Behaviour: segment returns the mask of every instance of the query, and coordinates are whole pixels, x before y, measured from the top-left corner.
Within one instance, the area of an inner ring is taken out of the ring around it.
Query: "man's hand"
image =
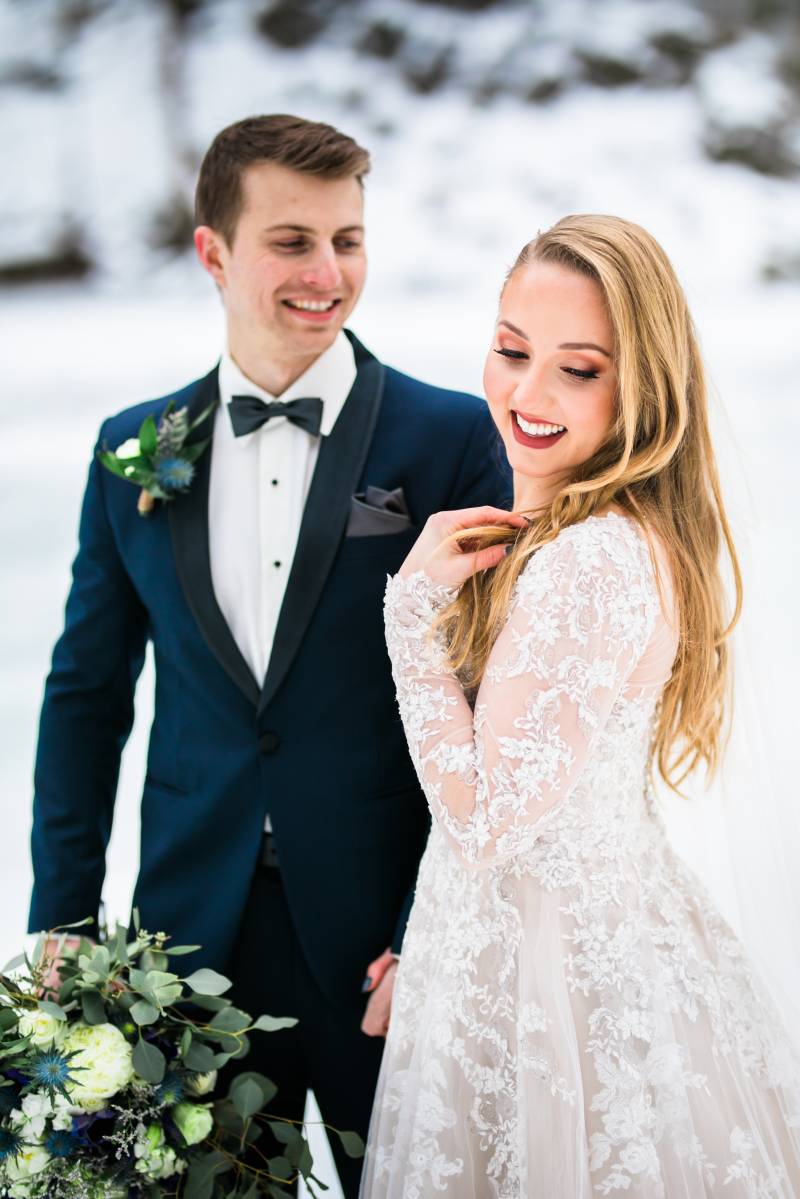
[[[391,1011],[392,996],[397,965],[397,960],[388,948],[382,955],[368,966],[364,990],[370,992],[370,997],[360,1029],[368,1036],[386,1036],[388,1030]]]

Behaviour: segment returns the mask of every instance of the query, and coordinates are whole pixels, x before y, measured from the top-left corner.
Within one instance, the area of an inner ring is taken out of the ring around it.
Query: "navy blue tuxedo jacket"
[[[143,519],[137,512],[138,489],[91,463],[63,633],[55,648],[43,703],[36,767],[32,846],[35,880],[30,916],[31,931],[98,915],[122,748],[132,726],[134,690],[148,638],[153,641],[156,672],[155,708],[141,808],[141,862],[134,900],[146,928],[204,948],[189,961],[226,968],[259,852],[266,812],[271,816],[287,897],[298,936],[316,979],[334,1004],[357,1004],[365,965],[390,944],[399,951],[428,826],[427,808],[408,755],[384,642],[381,601],[387,574],[397,571],[431,512],[486,503],[510,505],[508,469],[485,403],[475,397],[433,388],[385,367],[352,337],[358,377],[330,436],[322,441],[265,680],[254,679],[215,601],[208,547],[208,484],[213,442],[201,458],[192,488]],[[402,486],[413,523],[407,531],[347,538],[351,497],[370,485],[389,490]],[[124,411],[103,424],[99,442],[114,447],[136,434],[145,415],[159,415],[169,399],[195,413],[218,400],[217,370],[176,393]],[[197,437],[211,433],[213,412]],[[269,928],[264,928],[264,953],[269,953]]]

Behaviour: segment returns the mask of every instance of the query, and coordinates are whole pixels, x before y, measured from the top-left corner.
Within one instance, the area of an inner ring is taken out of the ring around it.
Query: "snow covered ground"
[[[195,42],[185,75],[186,118],[200,147],[224,123],[253,111],[291,111],[340,124],[375,151],[367,208],[371,279],[352,326],[381,359],[436,383],[478,390],[498,287],[522,242],[567,211],[613,212],[637,220],[658,236],[678,267],[695,313],[715,390],[714,418],[733,523],[746,549],[748,624],[774,737],[776,778],[787,805],[797,805],[800,755],[795,713],[800,644],[795,618],[800,594],[797,482],[800,406],[798,402],[798,284],[763,282],[761,267],[800,251],[800,207],[795,183],[708,161],[699,145],[707,105],[741,104],[746,79],[753,105],[780,105],[766,70],[737,70],[736,61],[706,75],[700,90],[600,89],[579,85],[543,108],[506,96],[478,109],[455,86],[424,97],[413,95],[374,61],[364,65],[359,106],[341,98],[354,66],[348,53],[328,44],[282,55],[255,44],[235,22],[218,19]],[[172,172],[169,137],[157,133],[163,115],[143,83],[155,70],[158,23],[146,5],[100,23],[73,62],[78,82],[57,123],[43,118],[35,137],[19,99],[0,98],[0,113],[28,132],[14,147],[14,169],[4,172],[1,244],[37,239],[50,217],[29,198],[66,180],[88,223],[102,268],[89,282],[0,291],[2,406],[0,537],[5,615],[0,630],[4,685],[0,702],[2,869],[0,873],[0,955],[12,956],[23,933],[30,878],[27,844],[36,720],[50,649],[60,626],[85,471],[98,424],[107,413],[168,390],[208,370],[222,341],[222,316],[211,284],[189,257],[176,258],[142,249],[140,210]],[[141,786],[153,680],[149,665],[140,681],[135,729],[127,750],[108,865],[107,902],[112,915],[126,915],[137,862],[137,798]],[[502,11],[482,19],[498,39],[511,37],[510,14]],[[224,76],[225,88],[206,86]]]

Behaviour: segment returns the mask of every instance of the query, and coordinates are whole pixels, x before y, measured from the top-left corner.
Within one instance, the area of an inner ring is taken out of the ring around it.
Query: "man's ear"
[[[200,263],[220,287],[225,287],[225,261],[227,248],[220,234],[208,225],[201,225],[196,228],[193,236],[196,252]]]

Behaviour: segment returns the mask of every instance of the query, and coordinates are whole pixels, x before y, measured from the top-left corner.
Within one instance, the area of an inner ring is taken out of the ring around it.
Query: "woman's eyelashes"
[[[574,367],[561,367],[560,369],[566,374],[574,378],[581,380],[593,380],[599,378],[599,370],[592,368],[586,369],[582,369]],[[495,347],[494,352],[512,361],[526,361],[530,357],[527,353],[505,347]]]
[[[561,369],[566,373],[572,376],[583,380],[596,379],[599,377],[599,372],[593,369],[583,370],[577,368],[565,367]]]

